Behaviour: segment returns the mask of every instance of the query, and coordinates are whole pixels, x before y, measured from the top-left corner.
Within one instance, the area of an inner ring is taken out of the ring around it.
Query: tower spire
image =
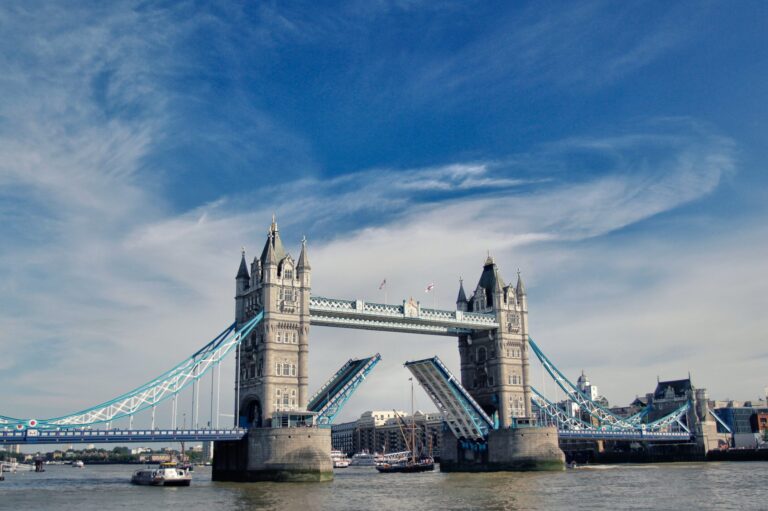
[[[307,253],[306,242],[306,236],[303,236],[301,250],[297,265],[297,270],[307,270],[311,269],[308,259]]]
[[[516,288],[516,293],[517,291],[518,296],[522,296],[526,295],[526,292],[520,270],[518,269],[517,273],[518,277]]]
[[[270,230],[268,237],[266,249],[265,258],[264,264],[276,264],[277,262],[275,256],[275,252],[273,239],[273,232]]]
[[[236,279],[243,279],[248,280],[250,278],[245,259],[245,251],[244,246],[241,250],[241,260],[239,268]]]

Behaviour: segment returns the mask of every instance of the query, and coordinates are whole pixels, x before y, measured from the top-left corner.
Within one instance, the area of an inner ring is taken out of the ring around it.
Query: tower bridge
[[[447,426],[441,456],[441,469],[461,471],[559,469],[564,461],[557,439],[574,439],[677,442],[707,443],[707,431],[712,430],[706,408],[688,403],[660,417],[645,412],[631,417],[618,417],[580,391],[557,368],[529,336],[527,291],[519,272],[515,285],[506,284],[493,257],[487,257],[476,287],[468,295],[461,281],[454,311],[423,307],[412,298],[395,305],[312,295],[308,249],[303,239],[297,261],[285,250],[274,218],[261,254],[248,263],[243,252],[236,277],[235,322],[173,369],[121,396],[82,411],[49,419],[16,419],[0,415],[0,443],[49,443],[217,440],[213,477],[222,480],[322,480],[331,477],[329,426],[355,390],[364,382],[381,357],[376,355],[346,362],[312,397],[308,391],[310,326],[335,327],[456,337],[460,356],[460,374],[456,377],[437,357],[405,363],[443,415]],[[224,430],[213,417],[214,372],[221,378],[221,361],[235,353],[235,427]],[[531,353],[568,399],[582,412],[582,417],[573,417],[531,385],[529,370]],[[198,428],[199,378],[211,373],[211,422],[207,428]],[[185,388],[193,391],[192,426],[178,426],[178,396]],[[156,408],[163,405],[172,407],[171,425],[156,423]],[[151,414],[150,428],[133,428],[133,418],[139,414]],[[112,428],[113,421],[128,420],[128,428]]]

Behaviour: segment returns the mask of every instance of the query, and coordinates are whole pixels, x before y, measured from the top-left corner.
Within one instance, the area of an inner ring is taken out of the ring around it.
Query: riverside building
[[[374,410],[365,412],[355,421],[332,425],[332,445],[334,450],[339,450],[347,454],[352,454],[362,452],[377,453],[396,452],[408,450],[406,446],[403,431],[409,436],[411,425],[415,423],[417,444],[421,449],[422,445],[428,453],[431,448],[432,454],[439,455],[441,445],[443,418],[441,414],[416,411],[413,416],[402,412]],[[398,419],[397,414],[401,417],[402,422]]]

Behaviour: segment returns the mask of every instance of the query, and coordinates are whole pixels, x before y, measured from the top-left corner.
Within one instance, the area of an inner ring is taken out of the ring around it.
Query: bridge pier
[[[518,428],[493,430],[489,434],[487,442],[482,449],[460,441],[449,431],[444,432],[443,437],[440,470],[444,472],[485,472],[508,471],[542,471],[563,470],[565,466],[565,456],[558,446],[558,435],[555,427],[522,427]]]
[[[238,441],[224,441],[215,443],[212,476],[213,481],[248,482],[264,481],[285,482],[318,482],[333,480],[333,467],[330,454],[331,446],[331,430],[314,427],[298,427],[294,428],[251,428],[246,437]]]

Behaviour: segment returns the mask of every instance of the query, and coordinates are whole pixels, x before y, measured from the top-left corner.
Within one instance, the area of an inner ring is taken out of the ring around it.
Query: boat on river
[[[154,486],[190,486],[192,477],[189,470],[180,468],[174,463],[163,463],[157,468],[146,468],[135,471],[131,479],[131,484]]]
[[[372,467],[376,465],[376,456],[365,451],[363,452],[354,454],[348,466],[357,467]]]
[[[331,457],[333,464],[333,468],[346,468],[350,465],[350,461],[341,451],[337,450],[331,450]]]
[[[434,460],[428,457],[416,460],[410,459],[404,459],[390,463],[384,463],[375,467],[381,473],[411,473],[433,471],[434,469]]]
[[[401,434],[409,451],[404,453],[404,455],[394,460],[376,464],[376,469],[381,473],[413,473],[430,471],[434,471],[434,460],[431,455],[425,455],[423,447],[417,445],[415,416],[413,409],[413,381],[410,377],[411,385],[411,425],[407,425],[398,412],[394,411],[400,427]],[[428,435],[425,443],[429,443]],[[419,447],[422,447],[421,452],[419,452]]]

